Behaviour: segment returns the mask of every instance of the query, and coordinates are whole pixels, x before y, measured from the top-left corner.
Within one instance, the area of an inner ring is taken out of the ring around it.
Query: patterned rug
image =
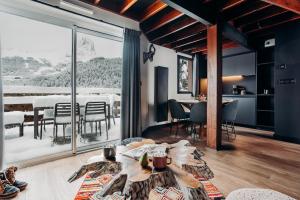
[[[107,184],[112,180],[113,176],[108,174],[107,175],[103,175],[97,178],[91,178],[89,174],[88,173],[86,177],[81,186],[74,200],[98,200],[96,192],[97,193],[98,192]],[[168,188],[168,189],[157,187],[151,194],[156,195],[158,200],[160,199],[173,200],[181,200],[183,199],[182,194],[180,191],[175,188]],[[202,183],[208,195],[211,199],[212,200],[218,200],[225,199],[223,195],[210,181],[206,180],[205,180],[201,177],[194,177],[196,178]],[[104,200],[122,200],[125,198],[118,193],[116,193]]]

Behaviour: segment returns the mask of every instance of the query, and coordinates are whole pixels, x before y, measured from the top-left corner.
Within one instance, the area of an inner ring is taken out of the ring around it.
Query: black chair
[[[207,122],[207,103],[205,102],[201,102],[194,104],[191,109],[190,116],[190,120],[192,124],[192,133],[194,136],[194,140],[196,136],[196,126],[199,125],[199,137],[200,137],[202,130],[204,126]]]
[[[65,144],[66,139],[65,130],[67,125],[71,124],[72,119],[71,118],[71,103],[57,103],[55,104],[54,117],[54,123],[53,134],[54,140],[53,138],[53,143],[57,143],[58,139],[57,134],[58,130],[58,126],[61,125],[63,126],[63,140]],[[80,107],[78,103],[76,105],[76,114],[75,112],[76,118],[76,122],[78,126],[78,133],[81,132],[80,125]]]
[[[170,108],[171,118],[170,133],[172,132],[173,123],[174,123],[176,119],[177,124],[176,129],[176,136],[178,132],[178,123],[180,122],[184,122],[186,125],[186,130],[188,126],[188,122],[190,115],[190,113],[189,112],[185,112],[181,104],[174,99],[170,99],[169,101],[168,99],[169,110]]]
[[[82,121],[84,128],[84,134],[86,134],[86,123],[91,123],[91,132],[93,132],[93,128],[92,123],[95,123],[96,134],[97,136],[97,128],[99,123],[99,131],[101,136],[101,122],[105,120],[107,138],[108,140],[108,128],[107,119],[108,119],[106,107],[106,102],[87,102],[85,107],[84,116],[83,115]]]
[[[224,127],[228,137],[228,141],[229,139],[229,129],[231,129],[231,132],[234,136],[234,140],[236,137],[235,128],[234,124],[235,124],[236,117],[238,109],[238,100],[234,100],[234,101],[228,103],[223,107],[222,112],[222,127]]]

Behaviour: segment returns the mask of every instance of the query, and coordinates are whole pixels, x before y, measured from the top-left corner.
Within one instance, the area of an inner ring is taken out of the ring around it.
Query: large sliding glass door
[[[77,28],[77,34],[76,39],[77,45],[76,59],[77,57],[76,72],[76,101],[80,107],[81,123],[80,136],[76,143],[80,149],[90,148],[109,141],[114,141],[120,139],[120,105],[122,61],[122,53],[123,45],[122,38],[114,37],[97,32],[81,28]]]
[[[71,24],[65,27],[0,12],[1,38],[2,43],[1,47],[2,75],[1,80],[3,85],[4,131],[5,153],[5,163],[13,163],[26,161],[64,152],[76,152],[90,148],[99,147],[101,143],[111,142],[120,139],[120,115],[122,56],[122,38],[98,32],[76,27]]]
[[[2,71],[3,97],[4,111],[3,116],[4,125],[5,159],[6,163],[10,163],[29,160],[36,157],[51,155],[60,152],[71,150],[70,140],[71,134],[67,134],[65,141],[60,140],[64,145],[53,145],[54,136],[61,139],[63,130],[61,126],[57,127],[56,132],[53,132],[54,124],[54,110],[55,102],[58,101],[67,103],[71,103],[71,79],[70,75],[71,69],[72,41],[72,29],[62,27],[0,12],[0,19],[2,47]],[[37,123],[34,123],[34,119],[37,119]]]

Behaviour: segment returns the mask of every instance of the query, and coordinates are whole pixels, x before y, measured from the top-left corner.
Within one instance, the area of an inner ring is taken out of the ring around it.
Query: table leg
[[[34,108],[34,139],[37,139],[38,135],[39,137],[38,128],[38,121],[39,109],[38,108]]]
[[[19,130],[19,135],[20,137],[24,136],[24,127],[23,122],[21,125],[20,123]]]

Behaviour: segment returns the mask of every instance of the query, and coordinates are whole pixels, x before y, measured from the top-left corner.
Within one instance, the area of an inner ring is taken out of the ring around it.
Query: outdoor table
[[[24,117],[24,113],[19,111],[14,111],[10,112],[4,112],[4,119],[3,123],[5,127],[10,126],[19,126],[19,136],[22,137],[24,133],[23,130]]]
[[[33,99],[34,121],[34,139],[37,139],[37,137],[41,137],[39,138],[42,139],[42,137],[39,133],[38,127],[39,123],[39,113],[41,110],[48,109],[54,109],[56,103],[70,103],[71,101],[71,96],[69,95],[53,95],[49,96],[46,96],[36,97]],[[111,112],[111,108],[110,106],[113,100],[111,96],[107,95],[77,95],[76,98],[76,102],[79,103],[80,107],[84,107],[85,106],[87,102],[98,101],[105,101],[107,106],[108,116],[108,129],[110,129],[111,125],[110,120]]]

